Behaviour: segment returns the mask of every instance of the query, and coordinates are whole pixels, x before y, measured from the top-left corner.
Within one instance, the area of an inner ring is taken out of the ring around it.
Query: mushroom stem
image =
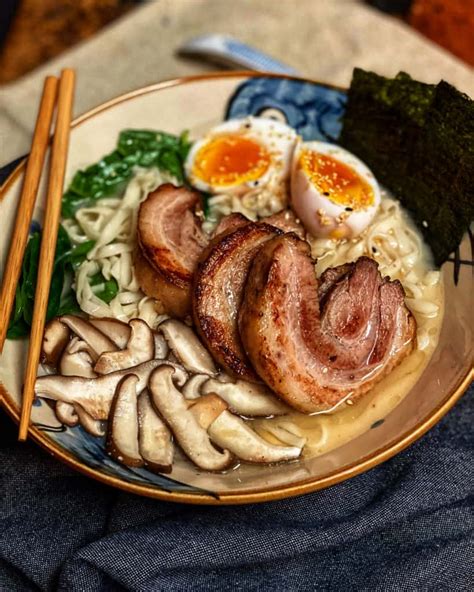
[[[55,412],[58,420],[69,427],[75,427],[79,422],[79,417],[75,409],[74,405],[61,401],[57,401],[55,407]]]
[[[92,367],[92,358],[94,354],[88,344],[77,337],[70,340],[61,357],[59,365],[59,373],[66,376],[80,376],[90,378],[97,376]]]
[[[147,323],[140,319],[134,319],[130,321],[131,333],[126,349],[122,350],[103,353],[99,358],[94,368],[95,372],[99,374],[107,374],[114,371],[132,367],[150,360],[154,358],[155,350],[155,344],[153,334]]]
[[[158,368],[150,375],[149,388],[153,402],[155,406],[172,431],[176,439],[187,456],[200,468],[209,471],[221,471],[228,467],[233,460],[228,450],[221,452],[217,451],[212,445],[206,430],[201,427],[192,412],[188,409],[187,404],[183,396],[175,387],[172,380],[173,370],[169,367],[163,366]]]
[[[128,374],[133,373],[138,377],[137,389],[140,393],[146,386],[151,372],[157,367],[167,363],[161,360],[151,360],[133,368],[119,371],[95,378],[89,378],[70,376],[48,375],[37,378],[35,385],[35,394],[42,397],[81,405],[88,414],[95,420],[107,420],[111,405],[118,383]],[[187,376],[185,372],[181,367],[181,380],[183,385]],[[180,372],[179,368],[176,373]]]
[[[77,413],[81,426],[90,434],[95,437],[100,437],[104,436],[106,432],[105,421],[96,420],[92,417],[83,409],[81,405],[77,404],[74,406]]]
[[[174,447],[170,430],[158,415],[151,402],[149,394],[146,390],[138,397],[139,448],[140,454],[144,461],[147,468],[155,472],[171,472],[174,453]]]
[[[155,350],[155,358],[162,359],[166,358],[169,352],[169,348],[167,343],[165,339],[161,334],[156,331],[153,331],[154,342]]]
[[[187,370],[197,373],[215,376],[217,372],[212,358],[192,329],[182,322],[172,319],[168,319],[159,325],[159,329],[163,334],[173,352],[178,358]]]
[[[277,446],[269,443],[261,437],[253,430],[239,417],[225,410],[210,424],[208,431],[211,438],[218,446],[223,447],[229,450],[237,457],[242,460],[253,463],[272,463],[296,459],[301,455],[302,448],[295,446]]]
[[[200,426],[207,430],[219,415],[229,407],[226,402],[218,396],[214,394],[209,394],[200,398],[193,404],[189,408],[198,421]]]
[[[105,317],[107,318],[90,318],[89,321],[93,326],[105,335],[120,349],[124,349],[127,345],[130,336],[131,330],[129,325],[117,319]]]
[[[117,346],[109,338],[87,321],[81,317],[70,315],[59,317],[59,320],[69,328],[92,348],[95,357],[94,362],[103,352],[117,351]]]
[[[202,394],[207,394],[214,393],[218,395],[227,402],[233,411],[241,415],[248,417],[283,415],[289,412],[289,408],[284,404],[278,400],[266,386],[259,384],[255,384],[242,380],[238,380],[235,382],[225,382],[211,377],[201,388]]]
[[[201,396],[200,389],[203,384],[209,379],[208,375],[197,374],[191,377],[186,383],[183,388],[182,392],[185,399],[189,400],[193,400],[197,399]]]
[[[113,401],[108,426],[106,447],[109,454],[115,459],[128,466],[138,467],[143,465],[143,460],[139,452],[138,435],[137,387],[139,380],[138,376],[133,374],[129,374],[122,379],[118,385]]]

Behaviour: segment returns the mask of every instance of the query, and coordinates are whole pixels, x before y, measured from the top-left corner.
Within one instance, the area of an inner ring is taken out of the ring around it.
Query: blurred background
[[[125,92],[162,80],[216,70],[216,64],[208,60],[185,57],[177,50],[193,37],[217,33],[229,35],[262,51],[288,65],[303,76],[348,87],[355,65],[391,77],[402,69],[421,81],[436,83],[442,78],[474,97],[474,0],[112,0],[0,0],[0,167],[28,151],[42,83],[46,74],[56,74],[64,67],[73,67],[77,70],[76,115]]]
[[[2,0],[0,7],[0,85],[13,81],[47,61],[97,33],[116,19],[125,18],[141,4],[144,0]],[[468,63],[474,66],[474,2],[470,0],[371,0],[366,3],[405,22],[416,30]],[[226,0],[213,0],[217,2],[226,2]]]

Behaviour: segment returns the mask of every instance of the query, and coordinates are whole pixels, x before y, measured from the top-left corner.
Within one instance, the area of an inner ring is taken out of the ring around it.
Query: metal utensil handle
[[[252,70],[294,75],[298,73],[291,67],[284,64],[262,52],[233,38],[224,35],[216,34],[197,37],[190,40],[183,45],[177,52],[181,55],[203,57],[221,63],[232,66],[242,67]]]

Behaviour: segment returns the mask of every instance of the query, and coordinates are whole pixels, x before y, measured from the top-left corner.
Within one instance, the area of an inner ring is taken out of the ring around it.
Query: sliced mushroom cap
[[[117,319],[105,317],[107,318],[90,318],[89,322],[96,328],[109,338],[119,349],[124,349],[126,346],[130,337],[131,330],[128,324]]]
[[[63,353],[60,360],[58,369],[61,374],[67,376],[80,376],[90,378],[97,376],[93,369],[93,358],[94,354],[89,345],[77,337],[70,340]]]
[[[95,420],[107,420],[112,402],[118,383],[128,374],[132,373],[138,377],[137,389],[139,393],[146,387],[151,372],[159,366],[168,363],[161,360],[153,360],[132,368],[119,371],[95,378],[88,378],[71,376],[49,375],[38,377],[35,384],[35,392],[37,396],[81,405],[86,412]],[[178,366],[177,371],[177,377],[184,383],[187,377],[186,371]]]
[[[200,389],[203,384],[208,381],[209,377],[208,375],[196,374],[189,379],[184,386],[182,390],[185,399],[190,400],[198,399],[201,395]]]
[[[158,415],[151,402],[148,390],[144,390],[138,399],[139,448],[141,457],[143,458],[146,467],[155,472],[171,472],[174,453],[174,446],[171,433],[167,426]]]
[[[226,402],[218,396],[214,394],[210,394],[199,398],[190,408],[191,411],[198,421],[199,425],[203,428],[207,430],[209,427],[220,414],[228,408],[228,406]]]
[[[186,369],[195,372],[215,376],[217,372],[215,365],[211,356],[192,329],[184,323],[173,319],[168,319],[159,325],[159,329],[164,335],[170,347]]]
[[[77,404],[74,406],[78,416],[80,425],[84,428],[86,432],[95,437],[103,437],[106,433],[106,421],[96,420],[92,417],[83,409],[81,405]]]
[[[131,334],[126,349],[103,353],[99,358],[94,367],[94,371],[98,374],[107,374],[114,371],[132,367],[153,359],[155,351],[155,343],[153,333],[146,322],[140,319],[134,319],[130,321]]]
[[[60,321],[68,327],[78,336],[89,345],[94,353],[94,362],[102,353],[107,352],[115,351],[118,349],[114,342],[111,340],[99,330],[83,318],[71,315],[64,315],[66,316],[59,317]]]
[[[108,424],[106,448],[108,452],[113,458],[126,465],[137,467],[143,465],[143,460],[140,454],[138,440],[138,434],[139,430],[138,421],[137,398],[137,386],[139,382],[139,378],[133,374],[129,374],[122,379],[118,385],[116,391],[112,404],[111,413]]]
[[[55,413],[59,421],[69,427],[75,427],[79,422],[79,417],[75,409],[74,405],[61,401],[57,401],[55,405]]]
[[[187,404],[183,396],[176,388],[173,383],[173,370],[169,367],[163,366],[158,368],[150,375],[149,388],[153,403],[172,431],[176,439],[187,456],[200,468],[209,471],[222,471],[232,463],[232,458],[228,450],[220,452],[212,445],[206,430],[201,427],[192,412],[188,409]]]
[[[201,393],[204,394],[214,393],[218,395],[228,403],[233,411],[239,414],[249,417],[253,417],[279,415],[283,415],[289,412],[289,408],[275,397],[270,389],[264,385],[251,383],[241,380],[234,382],[222,382],[221,380],[210,378],[201,388]]]
[[[41,357],[42,363],[56,367],[62,353],[68,343],[70,335],[70,329],[57,318],[54,318],[46,324],[43,337]]]
[[[243,420],[239,417],[225,410],[212,422],[208,429],[208,432],[212,440],[219,446],[229,450],[237,457],[242,460],[253,463],[273,463],[297,459],[301,455],[302,448],[295,446],[277,446],[269,443],[260,436]]]

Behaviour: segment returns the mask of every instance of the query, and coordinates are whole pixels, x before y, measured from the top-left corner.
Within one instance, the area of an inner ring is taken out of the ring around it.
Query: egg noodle
[[[94,206],[78,209],[74,219],[66,219],[63,224],[72,240],[78,244],[93,239],[96,243],[76,272],[74,287],[79,305],[84,312],[95,317],[113,317],[126,322],[133,318],[142,318],[154,329],[163,317],[155,300],[146,296],[140,289],[134,273],[133,260],[133,253],[136,246],[136,226],[139,204],[146,198],[148,194],[162,184],[168,182],[179,184],[173,177],[154,168],[137,170],[128,184],[123,197],[117,196],[98,200]],[[96,295],[103,289],[103,285],[91,286],[91,278],[100,271],[106,280],[115,279],[118,285],[118,293],[108,304]]]
[[[278,212],[285,208],[287,203],[287,190],[277,168],[270,175],[268,181],[262,186],[258,186],[246,192],[243,196],[239,196],[229,193],[221,193],[209,198],[208,203],[209,213],[203,225],[205,231],[210,233],[214,228],[222,217],[233,212],[238,212],[244,215],[251,220],[255,220],[259,217],[269,216]]]

